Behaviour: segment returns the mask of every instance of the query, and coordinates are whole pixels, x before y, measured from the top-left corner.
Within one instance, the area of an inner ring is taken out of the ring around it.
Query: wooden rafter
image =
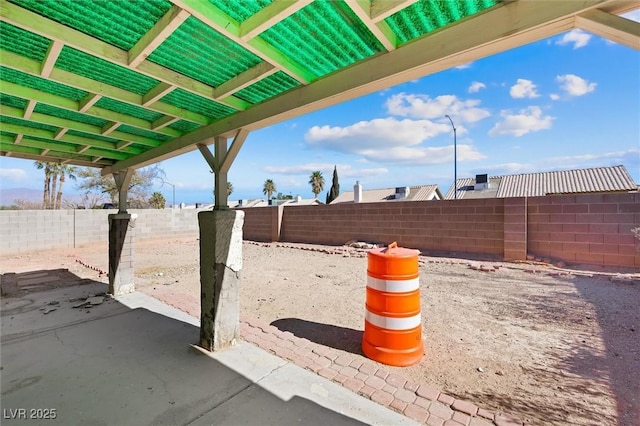
[[[276,0],[256,13],[247,19],[240,24],[240,39],[245,42],[257,36],[264,31],[280,22],[309,4],[314,0]]]
[[[173,6],[153,27],[150,31],[145,34],[128,52],[129,66],[135,68],[144,60],[189,17],[189,13],[175,6]]]
[[[419,0],[372,0],[371,4],[370,13],[370,18],[375,22],[379,22],[394,14],[418,1]]]
[[[310,72],[287,58],[280,52],[271,45],[267,43],[259,37],[255,37],[248,41],[242,41],[241,35],[240,23],[217,8],[208,3],[205,3],[199,0],[171,0],[173,3],[186,10],[201,21],[241,46],[289,75],[303,84],[307,84],[313,77]]]
[[[45,56],[45,58],[42,64],[40,75],[45,78],[49,77],[57,60],[64,46],[63,42],[57,41],[52,41]]]
[[[584,30],[640,51],[640,23],[595,9],[580,15],[576,16],[576,26]]]
[[[213,97],[217,99],[226,97],[240,90],[277,72],[279,70],[271,64],[266,62],[262,62],[237,76],[229,80],[214,90]]]
[[[371,19],[370,14],[371,2],[368,0],[345,0],[345,2],[378,40],[383,45],[387,51],[391,51],[396,48],[397,38],[387,23],[383,21],[375,22]]]

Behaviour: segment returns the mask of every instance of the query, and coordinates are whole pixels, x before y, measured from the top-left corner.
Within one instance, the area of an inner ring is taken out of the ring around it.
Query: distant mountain
[[[16,203],[16,200],[21,200],[35,203],[42,202],[43,196],[43,191],[29,188],[0,188],[0,206],[10,206]],[[79,201],[82,196],[75,194],[67,194],[63,193],[62,199],[69,201]]]

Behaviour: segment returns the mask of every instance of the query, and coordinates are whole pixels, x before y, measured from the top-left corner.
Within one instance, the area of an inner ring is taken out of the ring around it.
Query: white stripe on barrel
[[[374,325],[381,328],[391,330],[407,330],[412,329],[421,325],[421,314],[419,314],[409,317],[400,318],[386,317],[375,314],[366,309],[365,314],[365,320]]]
[[[367,287],[375,290],[392,293],[401,293],[413,291],[419,289],[419,276],[413,279],[403,280],[384,280],[373,277],[367,275]]]

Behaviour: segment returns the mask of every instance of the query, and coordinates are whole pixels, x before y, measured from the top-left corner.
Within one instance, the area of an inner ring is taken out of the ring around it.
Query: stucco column
[[[119,213],[108,215],[109,225],[109,293],[117,296],[135,291],[134,280],[135,233],[136,214]]]
[[[242,230],[244,219],[244,212],[235,210],[202,211],[198,215],[200,235],[200,269],[201,291],[201,313],[200,346],[211,351],[216,351],[235,344],[239,336],[240,273],[242,266]]]

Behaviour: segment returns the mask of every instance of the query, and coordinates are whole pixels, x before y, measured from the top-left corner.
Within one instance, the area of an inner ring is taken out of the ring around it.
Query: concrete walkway
[[[193,317],[141,293],[134,293],[115,299],[103,296],[107,285],[92,284],[27,294],[19,298],[2,298],[1,365],[2,425],[44,424],[49,425],[287,425],[291,424],[322,425],[360,424],[401,425],[417,424],[414,420],[393,411],[338,384],[246,342],[215,354],[206,353],[192,344],[199,339],[198,321]]]

